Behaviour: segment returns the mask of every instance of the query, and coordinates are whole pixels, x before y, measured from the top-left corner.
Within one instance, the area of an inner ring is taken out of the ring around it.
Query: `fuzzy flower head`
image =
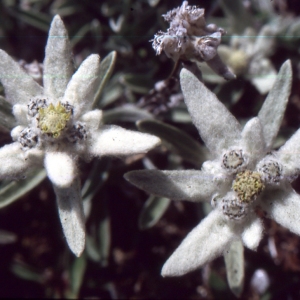
[[[219,50],[220,57],[235,74],[239,76],[245,76],[257,89],[261,94],[265,94],[271,90],[276,78],[276,71],[272,63],[268,57],[272,54],[275,46],[276,28],[266,24],[257,34],[251,27],[246,29],[243,35],[239,36],[232,36],[229,46],[220,45]]]
[[[117,126],[102,126],[102,112],[94,107],[94,101],[100,82],[99,74],[100,68],[100,56],[93,54],[86,58],[74,74],[74,70],[70,45],[66,29],[60,17],[56,16],[53,20],[50,28],[44,63],[43,86],[39,85],[32,77],[25,73],[19,65],[4,51],[0,50],[0,78],[5,90],[5,97],[13,106],[13,113],[17,121],[17,125],[11,132],[14,143],[5,146],[0,149],[0,179],[13,179],[22,177],[35,167],[44,166],[54,188],[60,217],[65,236],[71,250],[78,256],[82,253],[85,245],[85,222],[83,213],[77,164],[80,157],[87,161],[96,156],[111,155],[121,156],[147,152],[159,143],[159,139],[153,136],[123,129]]]
[[[181,60],[185,61],[189,60],[202,62],[204,61],[218,74],[227,79],[232,79],[236,77],[222,62],[217,53],[218,46],[220,45],[222,36],[225,32],[222,28],[218,28],[215,24],[206,25],[204,14],[204,9],[201,9],[196,6],[189,6],[187,1],[183,1],[182,6],[174,9],[163,15],[164,19],[171,24],[166,33],[161,31],[157,33],[154,37],[152,45],[157,54],[161,54],[163,50],[168,57],[172,58],[175,61]]]
[[[300,141],[300,133],[299,129],[277,152],[270,152],[281,123],[290,91],[292,74],[290,62],[288,60],[281,68],[276,81],[257,117],[250,119],[242,129],[239,123],[220,101],[199,81],[188,70],[181,70],[181,85],[185,100],[193,122],[197,128],[202,139],[210,151],[212,158],[204,163],[201,170],[171,171],[145,170],[126,173],[126,179],[132,183],[150,193],[170,198],[174,200],[210,201],[214,209],[197,227],[193,229],[165,264],[162,271],[162,276],[180,276],[197,268],[225,252],[234,240],[241,240],[246,247],[255,250],[262,238],[263,232],[263,226],[260,219],[256,214],[256,209],[261,209],[270,217],[293,232],[300,235],[299,225],[300,197],[292,188],[290,183],[299,173],[299,158],[295,154]]]

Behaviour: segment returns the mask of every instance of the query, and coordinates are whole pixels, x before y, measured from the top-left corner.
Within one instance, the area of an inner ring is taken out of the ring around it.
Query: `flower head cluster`
[[[262,95],[270,91],[276,79],[276,71],[268,57],[271,55],[274,48],[276,30],[277,29],[269,25],[264,25],[258,34],[251,28],[247,28],[242,36],[232,36],[229,46],[221,45],[219,48],[219,54],[222,59],[236,75],[244,75],[257,89]]]
[[[105,126],[101,125],[102,111],[93,108],[96,93],[100,83],[99,73],[100,69],[100,57],[94,53],[85,59],[74,75],[72,56],[67,32],[60,17],[56,16],[52,22],[47,43],[44,64],[43,87],[27,74],[21,68],[8,54],[0,49],[0,79],[4,87],[6,99],[13,105],[13,112],[18,124],[11,132],[14,143],[5,146],[0,149],[0,179],[15,178],[22,177],[35,167],[44,165],[48,176],[53,185],[56,195],[59,214],[66,239],[72,251],[78,256],[82,253],[85,245],[85,228],[77,166],[77,161],[81,157],[87,161],[96,156],[111,155],[121,156],[146,152],[160,143],[158,138],[147,134],[126,130],[117,126]]]
[[[242,240],[245,246],[251,249],[256,249],[263,235],[263,224],[256,214],[257,208],[261,209],[270,217],[293,232],[300,234],[299,226],[300,196],[292,188],[290,183],[299,173],[299,166],[300,160],[295,153],[300,141],[300,129],[276,152],[270,152],[281,123],[290,91],[292,74],[290,61],[286,61],[281,68],[275,83],[257,117],[250,119],[242,130],[239,123],[218,99],[197,79],[188,71],[184,69],[181,73],[181,85],[186,103],[193,122],[197,128],[201,137],[212,155],[212,159],[204,163],[201,170],[171,171],[148,170],[128,172],[125,176],[130,182],[150,193],[170,198],[174,200],[211,201],[213,210],[185,239],[165,264],[162,271],[162,276],[177,276],[182,275],[199,267],[223,253],[234,240]]]
[[[167,56],[171,58],[175,61],[182,60],[192,60],[201,62],[205,61],[216,73],[222,76],[226,79],[232,79],[236,77],[223,63],[218,55],[217,50],[221,42],[221,37],[225,32],[222,28],[218,28],[215,24],[206,25],[204,14],[204,9],[201,9],[195,6],[189,6],[187,1],[183,1],[182,6],[172,10],[163,16],[166,21],[170,23],[170,26],[166,32],[159,31],[154,37],[152,46],[158,55],[164,50]]]

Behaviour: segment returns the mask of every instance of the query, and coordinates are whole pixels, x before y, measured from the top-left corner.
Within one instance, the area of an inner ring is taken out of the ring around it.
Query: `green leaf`
[[[81,190],[81,193],[83,201],[86,201],[93,197],[98,191],[102,186],[107,179],[108,177],[108,171],[107,171],[110,165],[110,160],[109,158],[105,158],[100,160],[95,160],[95,161],[91,170],[86,180],[85,181],[83,186]]]
[[[8,131],[9,131],[16,126],[16,122],[13,114],[12,113],[12,105],[8,102],[6,101],[4,97],[0,96],[0,127],[2,127]]]
[[[31,267],[24,264],[18,262],[14,262],[11,266],[10,269],[15,275],[23,279],[40,283],[43,283],[43,279],[42,274],[32,269]]]
[[[212,271],[210,274],[209,279],[209,286],[213,289],[218,291],[223,292],[226,290],[226,284],[222,277],[216,272]]]
[[[157,136],[163,140],[171,144],[177,151],[182,158],[197,165],[201,165],[207,158],[208,151],[206,149],[184,132],[170,125],[161,122],[156,120],[143,120],[138,122],[137,121],[137,126],[140,131],[152,134]]]
[[[227,280],[230,288],[236,297],[238,297],[242,294],[243,290],[244,282],[244,247],[241,241],[239,240],[234,242],[230,245],[230,249],[224,253],[224,256],[226,268]]]
[[[120,77],[120,82],[126,86],[129,89],[134,92],[144,94],[148,93],[152,86],[148,75],[132,74],[125,74]]]
[[[85,36],[91,29],[91,24],[89,23],[84,25],[74,34],[75,35],[70,36],[70,40],[71,46],[74,50],[74,48]]]
[[[87,234],[86,237],[86,246],[85,250],[89,258],[95,262],[99,262],[101,260],[101,256],[100,255],[99,250],[97,247],[97,245],[95,239],[91,236]]]
[[[103,59],[100,65],[99,82],[99,87],[96,93],[95,99],[94,100],[93,107],[100,107],[101,103],[100,98],[101,98],[101,94],[106,83],[109,79],[113,71],[116,60],[117,55],[116,51],[112,51]]]
[[[35,170],[32,174],[28,175],[26,179],[19,181],[8,181],[10,182],[4,181],[0,186],[0,208],[6,207],[7,206],[17,200],[22,196],[31,190],[44,180],[46,176],[46,172],[43,168],[42,170]]]
[[[99,237],[99,246],[100,262],[103,267],[106,267],[108,264],[109,255],[111,240],[110,220],[108,214],[107,214],[105,218],[103,218],[99,224],[99,233],[98,231]]]
[[[112,109],[103,111],[103,121],[106,125],[107,124],[119,122],[134,122],[138,121],[142,119],[149,119],[154,117],[148,112],[135,106],[130,104],[126,104],[126,105]]]
[[[144,230],[152,227],[158,222],[169,206],[171,201],[170,199],[161,197],[150,196],[145,203],[141,212],[139,216],[139,229]]]
[[[68,291],[67,294],[68,298],[78,298],[78,296],[82,283],[86,269],[86,267],[87,263],[85,254],[84,254],[80,257],[75,259],[71,267],[70,274],[70,279],[71,291]]]
[[[52,17],[47,14],[43,13],[40,11],[36,11],[32,9],[30,10],[25,10],[13,7],[6,11],[11,15],[16,18],[20,21],[20,20],[34,27],[43,31],[48,32],[50,25],[50,24]]]

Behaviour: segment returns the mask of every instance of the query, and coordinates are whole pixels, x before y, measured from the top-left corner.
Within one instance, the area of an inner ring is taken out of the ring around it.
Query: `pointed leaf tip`
[[[241,137],[241,130],[240,125],[236,119],[228,110],[217,98],[215,94],[205,87],[205,85],[196,78],[192,73],[185,69],[182,69],[180,76],[181,87],[188,110],[194,124],[197,128],[200,135],[208,149],[214,154],[218,154],[236,143]]]
[[[263,128],[263,132],[267,148],[271,150],[274,140],[276,137],[282,121],[291,90],[292,78],[292,70],[291,61],[287,60],[281,67],[279,71],[275,82],[267,97],[264,102],[262,107],[258,114],[260,120]]]

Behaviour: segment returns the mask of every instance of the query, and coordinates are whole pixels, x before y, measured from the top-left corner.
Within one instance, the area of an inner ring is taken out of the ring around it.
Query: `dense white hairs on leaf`
[[[75,116],[81,115],[87,111],[92,109],[92,106],[99,82],[98,83],[98,78],[100,67],[100,55],[92,54],[83,61],[79,68],[76,72],[72,77],[67,87],[63,100],[69,103],[75,107],[74,112]]]
[[[224,256],[226,267],[227,280],[231,290],[235,295],[236,297],[240,297],[240,296],[243,291],[245,270],[244,261],[244,247],[241,240],[236,240],[231,243],[229,249],[224,252]]]
[[[50,27],[48,39],[45,51],[44,70],[43,80],[45,91],[45,93],[53,99],[57,99],[63,96],[68,83],[73,73],[73,65],[70,41],[69,42],[68,34],[63,22],[60,17],[61,16],[56,15],[53,20]]]
[[[270,150],[272,147],[275,137],[276,137],[282,121],[290,93],[291,88],[292,76],[292,69],[290,60],[287,60],[281,67],[277,76],[276,80],[265,101],[258,115],[262,125],[267,148]]]
[[[242,132],[242,144],[243,148],[249,155],[250,162],[248,163],[254,163],[254,164],[265,155],[265,143],[261,125],[260,120],[256,117],[251,119],[246,123],[246,124]]]
[[[136,171],[129,172],[124,176],[126,180],[147,192],[155,195],[169,198],[173,200],[206,201],[205,200],[209,201],[211,197],[217,190],[217,186],[213,179],[213,175],[200,171],[195,170],[177,171],[144,170]]]
[[[264,193],[265,195],[264,199],[260,203],[260,205],[264,210],[267,214],[267,217],[274,219],[276,222],[290,230],[290,231],[300,235],[300,220],[299,216],[300,208],[300,195],[295,192],[292,188],[285,190],[279,190],[269,191]]]
[[[31,76],[27,74],[21,69],[20,65],[11,58],[7,53],[0,49],[0,79],[5,91],[5,96],[6,100],[12,104],[28,104],[29,100],[34,96],[43,94],[43,89]]]
[[[276,153],[276,155],[280,161],[284,166],[283,171],[283,175],[286,176],[294,175],[296,172],[297,174],[300,167],[300,129],[298,129],[286,142]]]
[[[28,109],[27,105],[19,104],[15,104],[13,107],[13,113],[17,121],[17,124],[20,125],[28,125],[28,121],[27,116]]]
[[[242,240],[245,246],[250,249],[252,250],[256,250],[263,236],[263,229],[264,229],[262,221],[257,217],[254,217],[251,221],[250,219],[249,225],[245,227],[245,228],[242,234]]]
[[[239,141],[241,131],[239,123],[231,113],[227,109],[216,97],[211,91],[206,88],[204,84],[197,79],[193,74],[185,69],[183,69],[180,74],[180,80],[185,102],[186,103],[193,122],[205,144],[213,154],[219,154],[223,149],[227,149],[235,144],[237,139]]]
[[[54,185],[61,188],[65,188],[70,187],[77,175],[77,170],[74,159],[66,152],[47,152],[45,156],[45,161],[44,161],[46,172],[47,170],[47,175],[53,184]]]
[[[111,125],[103,126],[100,131],[92,133],[91,140],[92,142],[89,146],[89,153],[94,156],[113,155],[119,156],[130,155],[141,153],[145,153],[152,149],[160,143],[160,139],[152,135],[133,131],[124,129],[122,127]]]
[[[98,130],[102,122],[102,110],[94,109],[96,110],[88,111],[88,112],[81,116],[80,121],[84,122],[87,126],[88,126],[89,130]]]
[[[0,150],[0,159],[1,163],[0,172],[0,180],[7,179],[14,179],[14,177],[19,177],[24,176],[27,170],[34,166],[32,160],[26,158],[23,151],[22,151],[18,142],[16,142],[11,144],[3,146]]]
[[[83,211],[80,189],[80,185],[79,178],[73,181],[71,186],[67,188],[61,188],[54,186],[54,191],[55,191],[58,209],[59,215],[64,233],[68,244],[71,250],[76,256],[80,256],[84,249],[85,245],[85,219]]]
[[[180,276],[199,268],[222,254],[229,245],[232,240],[236,238],[235,234],[231,229],[228,223],[224,219],[222,212],[216,209],[215,209],[196,227],[191,231],[163,266],[161,276]]]

